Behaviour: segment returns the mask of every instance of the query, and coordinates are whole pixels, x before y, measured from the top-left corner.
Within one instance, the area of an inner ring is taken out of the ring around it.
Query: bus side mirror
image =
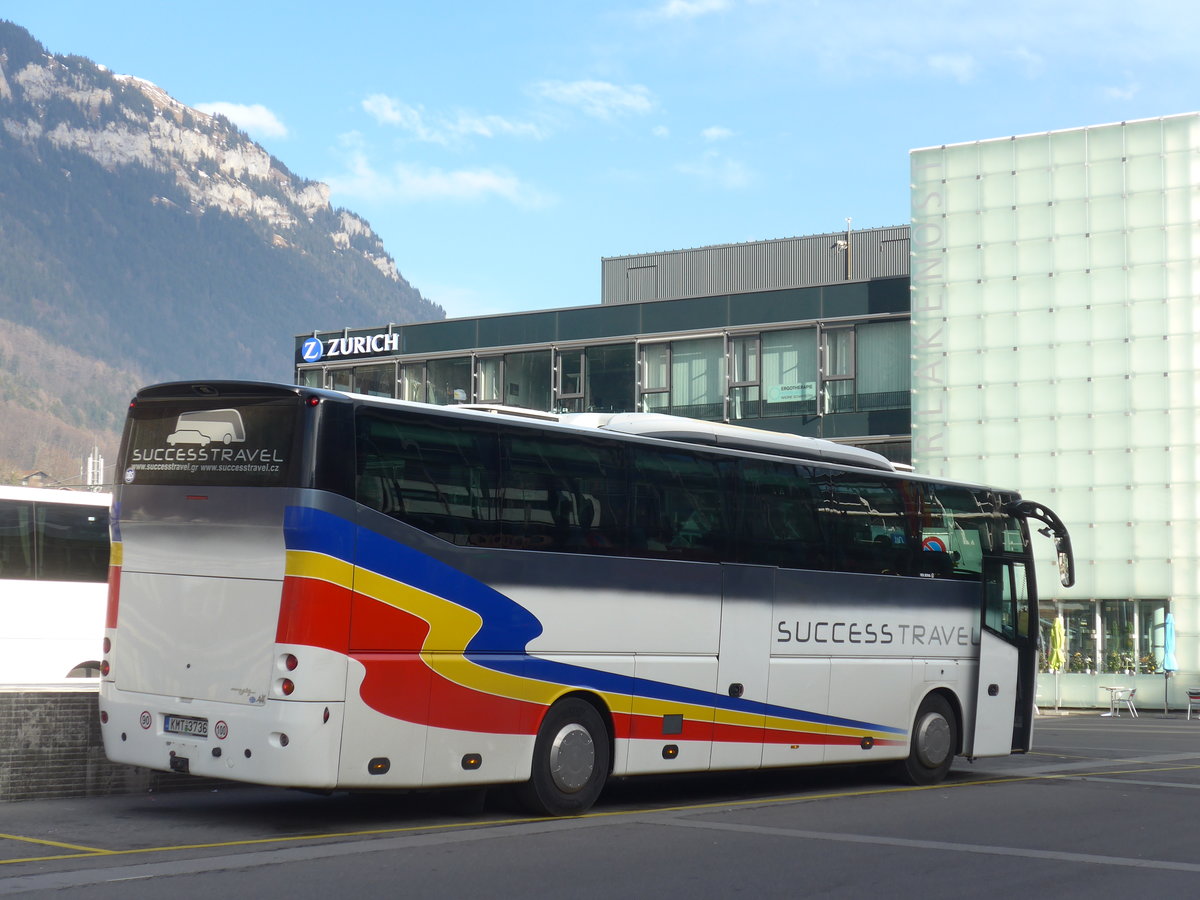
[[[1060,581],[1063,587],[1072,587],[1075,582],[1074,559],[1070,538],[1066,526],[1054,512],[1043,505],[1027,500],[1022,500],[1010,504],[1004,509],[1007,514],[1028,519],[1032,518],[1044,523],[1045,527],[1038,529],[1038,533],[1050,538],[1054,541],[1058,562]]]

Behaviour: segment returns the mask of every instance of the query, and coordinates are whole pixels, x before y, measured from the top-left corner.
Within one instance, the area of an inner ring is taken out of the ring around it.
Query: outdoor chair
[[[1124,700],[1130,713],[1133,717],[1139,717],[1135,702],[1137,692],[1136,688],[1129,690]]]
[[[1191,719],[1193,705],[1195,705],[1200,713],[1200,688],[1187,688],[1186,691],[1188,700],[1187,713],[1187,719]]]

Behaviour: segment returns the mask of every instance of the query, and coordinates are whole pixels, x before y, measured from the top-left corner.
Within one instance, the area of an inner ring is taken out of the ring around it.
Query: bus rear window
[[[257,402],[221,403],[214,401],[204,403],[142,402],[131,409],[121,464],[125,484],[163,484],[233,486],[282,486],[290,484],[297,463],[296,430],[300,406],[295,398]]]

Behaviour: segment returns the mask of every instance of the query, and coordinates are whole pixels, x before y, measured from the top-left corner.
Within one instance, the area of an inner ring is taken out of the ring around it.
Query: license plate
[[[198,737],[208,737],[208,719],[171,715],[164,715],[164,732]]]

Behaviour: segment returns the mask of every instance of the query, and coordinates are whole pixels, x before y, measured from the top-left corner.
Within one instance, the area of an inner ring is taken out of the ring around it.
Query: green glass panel
[[[691,330],[702,328],[718,328],[726,325],[729,298],[724,296],[645,303],[642,308],[642,329],[644,334],[652,334]]]
[[[442,352],[452,350],[470,350],[477,346],[477,331],[478,319],[458,319],[445,321],[406,326],[402,338],[404,354]]]
[[[819,317],[821,309],[821,288],[798,288],[786,290],[730,295],[730,305],[729,324],[735,326],[765,324],[781,322],[813,320]]]
[[[478,319],[478,338],[480,347],[490,347],[553,342],[556,338],[557,312],[552,310],[517,315],[489,317]]]
[[[616,304],[612,305],[566,309],[558,311],[558,340],[564,341],[638,335],[641,330],[641,304]]]

